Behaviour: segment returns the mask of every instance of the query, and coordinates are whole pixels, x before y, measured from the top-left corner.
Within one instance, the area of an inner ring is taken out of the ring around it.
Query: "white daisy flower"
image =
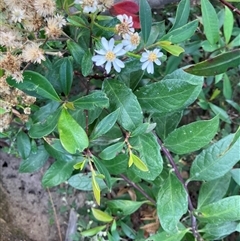
[[[117,15],[117,19],[119,19],[121,23],[116,25],[116,30],[119,35],[122,35],[123,38],[125,38],[126,34],[130,34],[134,33],[133,23],[132,16],[128,16],[125,14],[121,15]]]
[[[117,72],[120,72],[122,67],[123,69],[125,66],[123,62],[116,57],[121,56],[125,54],[126,52],[123,48],[123,44],[119,44],[115,46],[114,45],[114,40],[112,37],[109,41],[105,39],[107,38],[102,37],[101,40],[102,45],[103,49],[99,50],[95,50],[96,54],[97,52],[98,54],[92,57],[92,61],[96,62],[96,66],[100,66],[106,63],[105,68],[107,73],[109,73],[111,69],[112,65]]]
[[[14,8],[11,13],[11,20],[15,23],[19,22],[20,24],[21,22],[25,17],[25,10],[20,9],[16,8]]]
[[[147,71],[149,74],[153,74],[154,72],[154,67],[153,63],[155,63],[157,65],[161,65],[161,61],[158,58],[162,57],[164,53],[160,52],[160,49],[155,49],[152,51],[146,50],[146,52],[142,53],[142,56],[140,60],[143,64],[142,65],[142,70],[148,69],[147,70]]]
[[[132,51],[136,49],[140,42],[140,37],[138,33],[137,32],[133,34],[126,34],[124,40],[122,42],[123,46],[124,44],[124,49],[127,51]]]
[[[97,0],[75,0],[74,3],[76,4],[80,4],[82,6],[84,14],[85,13],[94,13],[98,8],[98,4]]]

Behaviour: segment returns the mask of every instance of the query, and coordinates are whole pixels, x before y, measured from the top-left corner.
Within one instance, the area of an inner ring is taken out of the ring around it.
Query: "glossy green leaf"
[[[132,153],[130,153],[130,155],[129,159],[132,159],[132,163],[140,170],[144,172],[148,171],[148,169],[145,163],[137,156]]]
[[[185,71],[192,74],[200,76],[214,76],[223,73],[225,73],[228,69],[233,68],[239,65],[240,59],[240,49],[236,49],[222,54],[220,54],[212,58],[206,60],[202,62],[196,64],[185,69],[183,70]]]
[[[168,241],[181,241],[184,236],[189,230],[188,229],[184,229],[182,230],[177,231],[179,232],[173,233],[169,233],[165,231],[160,232],[156,234],[152,235],[147,239],[145,240],[148,241],[161,241],[159,240]]]
[[[234,181],[240,186],[240,168],[235,168],[230,171],[230,172]]]
[[[240,34],[238,35],[229,43],[229,47],[233,48],[234,47],[239,47],[240,45]]]
[[[156,126],[156,123],[143,123],[139,125],[135,130],[131,132],[131,137],[132,137],[142,134],[151,132]]]
[[[198,198],[198,209],[209,204],[217,201],[223,198],[227,192],[230,183],[231,177],[230,173],[227,173],[227,174],[221,177],[214,180],[203,183],[201,186]]]
[[[140,208],[143,204],[147,202],[148,201],[136,202],[138,201],[122,200],[109,200],[111,201],[107,201],[106,203],[109,209],[114,213],[120,212],[123,214],[121,215],[127,216],[133,213]]]
[[[81,70],[82,68],[82,75],[86,77],[87,76],[91,73],[93,64],[92,59],[92,55],[89,49],[88,51],[86,51],[82,59]]]
[[[223,94],[226,99],[232,99],[232,95],[233,91],[232,89],[231,82],[229,79],[228,75],[226,74],[224,74],[223,81]]]
[[[51,156],[58,160],[69,161],[69,160],[73,160],[73,156],[68,153],[63,147],[60,141],[60,139],[54,138],[46,138],[45,136],[44,141],[45,139],[44,146],[45,148],[50,155]],[[80,157],[78,157],[78,160],[80,160]]]
[[[90,139],[95,139],[107,133],[115,124],[118,118],[120,109],[117,109],[102,119],[96,126],[91,134]]]
[[[98,221],[107,222],[111,222],[113,219],[113,217],[109,215],[109,214],[98,209],[92,208],[91,208],[93,215]]]
[[[58,101],[60,101],[60,99],[56,92],[54,88],[51,84],[45,77],[38,73],[33,71],[27,70],[29,71],[24,71],[23,76],[24,77],[23,82],[21,82],[17,83],[14,79],[10,78],[7,79],[8,84],[23,91],[32,96],[34,96],[38,95],[47,99]]]
[[[227,150],[226,151],[232,147],[235,143],[236,142],[239,140],[240,136],[240,125],[235,133],[233,138]]]
[[[43,146],[39,146],[36,152],[32,152],[28,157],[28,158],[24,160],[20,163],[19,172],[24,173],[29,173],[38,171],[41,167],[42,168],[48,159],[49,157],[49,155]]]
[[[185,51],[184,50],[182,47],[181,47],[177,45],[172,45],[171,42],[167,41],[159,41],[158,44],[160,47],[170,53],[171,55],[178,56]]]
[[[21,131],[20,131],[17,136],[16,142],[18,151],[18,153],[22,159],[26,159],[30,154],[31,150],[31,144],[30,140],[28,136],[25,132]]]
[[[85,191],[91,191],[93,190],[92,185],[92,180],[91,182],[92,176],[91,172],[89,173],[80,173],[72,176],[68,181],[69,185],[73,187],[78,190]],[[98,179],[98,183],[101,190],[106,187],[106,186],[103,180],[102,179]]]
[[[183,109],[192,103],[196,100],[201,90],[202,90],[203,78],[192,75],[186,74],[183,70],[179,69],[168,75],[162,80],[158,82],[144,86],[137,91],[135,93],[137,97],[142,108],[148,112],[154,112],[158,113],[167,112],[173,112],[178,111]]]
[[[120,108],[120,111],[118,119],[119,122],[126,130],[131,131],[135,129],[138,125],[142,123],[143,119],[143,116],[141,108],[136,97],[132,92],[132,90],[128,88],[125,84],[119,81],[115,80],[106,80],[103,84],[103,89],[104,91],[107,95],[109,99],[111,99],[110,105],[110,109],[113,110]]]
[[[205,33],[208,40],[211,44],[217,43],[219,39],[219,29],[218,18],[215,10],[211,3],[210,4],[209,0],[201,0],[202,22],[203,20],[204,33]]]
[[[102,161],[105,166],[108,170],[110,174],[117,175],[124,173],[127,170],[128,166],[127,164],[128,160],[128,156],[125,154],[119,154],[114,158],[110,160],[104,160]]]
[[[188,206],[188,196],[186,191],[183,186],[183,185],[177,178],[174,173],[170,173],[169,176],[164,182],[158,194],[157,203],[157,211],[160,222],[162,227],[166,232],[171,233],[177,233],[178,229],[177,225],[178,225],[180,218],[187,212]]]
[[[232,33],[234,23],[234,19],[232,11],[226,6],[225,7],[225,12],[224,21],[223,30],[226,44],[228,44],[230,40]]]
[[[70,16],[67,18],[68,23],[69,23],[74,26],[82,28],[83,27],[87,27],[84,25],[86,25],[84,21],[81,17],[74,15]]]
[[[190,180],[203,180],[208,181],[216,179],[224,175],[232,169],[232,168],[240,159],[239,151],[240,147],[240,137],[230,149],[229,146],[232,140],[234,135],[231,134],[220,140],[201,152],[195,159],[192,164],[190,171]]]
[[[91,110],[91,109],[95,109],[96,107],[107,108],[109,104],[109,100],[104,92],[97,90],[99,91],[95,91],[85,96],[79,98],[72,102],[76,108],[86,109]]]
[[[179,123],[182,117],[182,112],[175,112],[171,113],[155,113],[152,115],[153,121],[157,124],[155,129],[156,131],[156,132],[160,138],[160,139],[165,140],[169,133],[170,133],[174,130],[175,130]]]
[[[82,128],[73,118],[68,112],[65,108],[63,108],[58,122],[58,129],[60,137],[60,140],[63,146],[69,153],[74,154],[75,154],[77,150],[82,151],[89,145],[88,137],[85,132]]]
[[[217,115],[219,115],[219,118],[226,122],[230,124],[231,122],[231,121],[226,111],[221,108],[218,106],[211,103],[209,103],[209,105],[212,111]]]
[[[236,231],[236,230],[238,223],[236,222],[226,222],[218,224],[212,223],[207,224],[202,230],[204,233],[203,237],[205,241],[206,240],[221,240],[225,237]]]
[[[198,150],[208,144],[213,138],[217,132],[219,124],[219,120],[218,116],[217,116],[210,120],[197,121],[187,125],[181,126],[180,128],[176,129],[168,135],[169,136],[165,139],[164,144],[171,152],[178,154],[184,154],[192,152]]]
[[[120,223],[121,227],[121,228],[124,234],[129,238],[133,240],[135,240],[136,236],[136,231],[131,228],[126,224],[123,222]]]
[[[94,175],[92,175],[92,187],[95,199],[97,204],[100,205],[101,196],[100,195],[100,188],[98,184]]]
[[[196,211],[199,213],[199,217],[198,217],[202,222],[215,223],[215,224],[220,223],[240,220],[240,195],[236,196],[227,197],[216,202],[207,205],[202,207]]]
[[[183,26],[173,30],[169,32],[160,39],[161,41],[166,40],[167,40],[174,44],[177,44],[189,39],[195,32],[198,26],[198,20],[193,20],[195,21],[192,21]]]
[[[140,0],[139,3],[139,15],[141,27],[142,36],[145,43],[147,43],[147,41],[149,37],[151,29],[152,21],[152,15],[151,8],[148,3],[147,0]]]
[[[98,226],[88,230],[81,232],[81,235],[85,237],[87,237],[95,235],[101,231],[106,228],[106,225],[102,225],[104,226]]]
[[[93,157],[94,163],[99,173],[104,175],[104,179],[108,188],[109,188],[110,191],[112,186],[111,180],[111,177],[107,169],[101,161],[102,160],[97,159],[99,158]]]
[[[51,187],[56,186],[66,181],[71,175],[73,171],[73,167],[76,162],[75,160],[72,161],[68,161],[56,160],[45,173],[42,179],[42,185],[45,187]]]
[[[77,64],[81,65],[83,56],[84,56],[85,52],[85,50],[81,47],[80,46],[80,45],[75,42],[71,40],[67,40],[67,49],[70,51],[71,55]]]
[[[123,148],[123,146],[126,144],[123,142],[119,142],[109,146],[102,151],[99,155],[100,158],[104,160],[110,160],[114,158]]]
[[[160,152],[160,148],[157,141],[155,136],[151,133],[147,133],[147,134],[138,135],[138,136],[130,138],[130,143],[133,148],[133,149],[137,150],[138,154],[140,158],[145,164],[147,167],[149,171],[142,171],[139,169],[133,166],[133,170],[136,176],[146,180],[154,180],[161,173],[163,166],[163,161]]]
[[[61,110],[60,108],[55,111],[47,116],[45,120],[44,118],[41,122],[38,122],[30,126],[29,135],[32,138],[41,138],[44,136],[46,136],[53,132],[56,127],[60,116]]]
[[[61,89],[65,95],[68,95],[71,89],[72,84],[73,80],[73,65],[69,58],[64,58],[62,63],[61,64],[59,68],[59,81],[61,88]]]
[[[190,1],[188,0],[181,0],[179,4],[178,5],[175,20],[171,29],[169,30],[171,31],[180,27],[185,26],[183,25],[187,24],[190,12]]]

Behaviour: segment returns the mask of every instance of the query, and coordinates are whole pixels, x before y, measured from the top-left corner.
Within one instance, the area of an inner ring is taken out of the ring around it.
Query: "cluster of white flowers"
[[[122,36],[122,42],[116,46],[114,45],[115,41],[112,37],[109,41],[102,37],[101,39],[102,49],[94,51],[98,54],[92,57],[92,61],[94,61],[97,66],[101,66],[105,64],[105,69],[107,74],[111,72],[112,65],[116,71],[119,72],[125,67],[123,61],[116,57],[123,56],[127,51],[132,51],[136,49],[140,43],[140,37],[133,27],[133,22],[132,17],[125,14],[119,15],[116,17],[119,19],[120,23],[116,25],[116,30],[119,35]],[[143,64],[142,65],[142,70],[146,69],[149,74],[154,74],[154,63],[157,65],[161,65],[159,58],[163,56],[163,53],[159,51],[161,50],[156,48],[152,51],[146,50],[142,54],[140,60]]]
[[[74,3],[74,4],[78,4],[81,5],[82,8],[84,13],[93,13],[97,11],[104,11],[112,6],[114,2],[113,0],[75,0]]]

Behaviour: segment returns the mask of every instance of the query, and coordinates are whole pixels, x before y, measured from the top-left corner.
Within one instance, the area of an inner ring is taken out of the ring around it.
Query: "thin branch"
[[[220,0],[221,3],[226,6],[230,9],[233,11],[231,12],[234,12],[238,14],[239,16],[240,14],[240,10],[239,9],[235,7],[231,4],[230,3],[225,1],[226,0]]]
[[[57,229],[58,231],[59,241],[62,241],[62,237],[59,223],[56,210],[54,205],[51,193],[48,187],[47,190],[50,200],[51,204],[51,205],[53,209],[55,222],[56,222]]]
[[[161,146],[161,149],[169,161],[169,162],[174,170],[175,173],[177,177],[182,184],[188,196],[188,208],[190,213],[191,219],[191,225],[193,234],[197,241],[201,241],[203,240],[200,235],[198,231],[196,218],[194,215],[194,208],[190,197],[189,192],[186,185],[184,180],[181,175],[180,171],[179,171],[177,166],[173,159],[173,158],[169,151],[163,144],[159,137],[154,133],[160,146]]]
[[[155,199],[154,201],[142,188],[132,181],[128,179],[125,175],[121,174],[120,175],[125,181],[136,189],[141,193],[151,202],[155,205],[156,205]]]

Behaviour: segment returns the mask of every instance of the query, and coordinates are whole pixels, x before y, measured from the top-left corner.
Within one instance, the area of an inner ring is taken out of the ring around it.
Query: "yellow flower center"
[[[157,55],[155,53],[151,52],[148,57],[148,60],[152,62],[153,62],[157,59]]]
[[[114,61],[114,60],[116,57],[114,53],[115,52],[109,51],[108,51],[105,56],[108,62],[109,61]]]

